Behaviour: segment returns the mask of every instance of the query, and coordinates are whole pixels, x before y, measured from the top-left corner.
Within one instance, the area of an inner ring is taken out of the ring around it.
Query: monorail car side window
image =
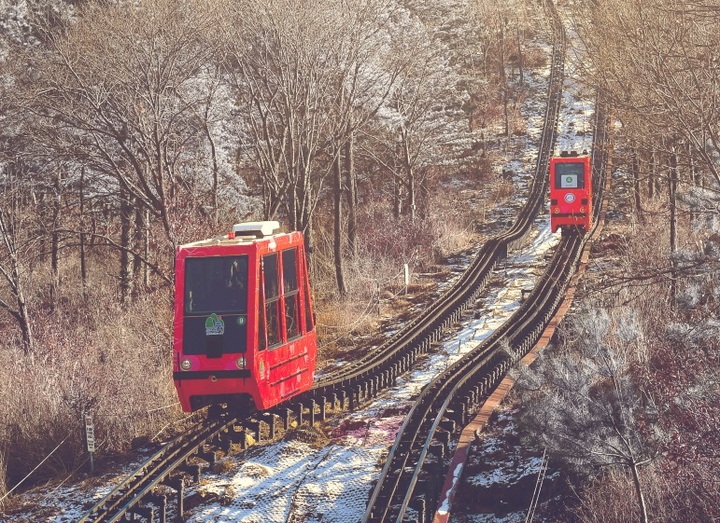
[[[583,189],[585,186],[585,179],[584,164],[580,162],[559,162],[555,164],[555,187],[559,189]]]
[[[263,256],[263,262],[265,305],[265,316],[267,328],[267,343],[270,348],[281,343],[282,339],[280,331],[279,311],[280,301],[278,293],[279,289],[278,258],[277,253],[274,253]]]
[[[259,318],[258,321],[258,350],[261,351],[265,350],[267,347],[267,338],[265,316],[265,307],[261,305],[258,309]]]
[[[285,309],[285,322],[287,337],[288,340],[298,337],[300,333],[299,311],[300,307],[300,296],[297,271],[298,267],[297,260],[297,248],[291,248],[282,252],[283,280],[284,301]]]
[[[297,263],[297,248],[291,248],[282,252],[283,274],[283,284],[284,292],[286,295],[298,290]]]
[[[304,276],[303,280],[304,294],[304,302],[305,332],[311,332],[314,328],[314,319],[311,304],[311,297],[310,292],[309,279],[307,276],[307,266],[305,262],[305,257],[303,254],[301,261]]]

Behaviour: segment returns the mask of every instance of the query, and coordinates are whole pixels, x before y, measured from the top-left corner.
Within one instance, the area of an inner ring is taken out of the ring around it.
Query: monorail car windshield
[[[238,353],[245,352],[247,347],[247,311],[248,255],[226,256],[186,258],[185,263],[184,294],[183,345],[185,354],[203,354],[210,358],[218,358],[223,354]]]
[[[570,163],[556,163],[555,168],[555,187],[562,189],[581,189],[585,187],[585,165],[581,162],[572,162]]]

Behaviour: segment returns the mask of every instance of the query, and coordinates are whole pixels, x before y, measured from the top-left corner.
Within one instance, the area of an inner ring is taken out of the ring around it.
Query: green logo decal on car
[[[222,317],[217,315],[216,313],[212,313],[205,321],[205,330],[207,336],[218,336],[224,334],[224,329],[225,325]]]

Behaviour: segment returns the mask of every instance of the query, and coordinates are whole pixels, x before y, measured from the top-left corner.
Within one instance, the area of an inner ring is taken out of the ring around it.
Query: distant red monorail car
[[[592,181],[590,157],[585,150],[581,156],[576,152],[569,152],[563,151],[559,157],[550,158],[550,220],[552,232],[556,232],[559,227],[565,230],[578,230],[585,234],[590,228],[592,220]]]
[[[317,348],[303,236],[300,232],[280,233],[279,222],[253,222],[235,225],[229,235],[182,245],[177,248],[176,261],[173,378],[183,410],[189,413],[207,405],[227,404],[231,408],[244,412],[268,409],[312,387]]]

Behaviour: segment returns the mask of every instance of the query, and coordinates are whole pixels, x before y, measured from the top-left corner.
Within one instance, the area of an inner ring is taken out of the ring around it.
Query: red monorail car
[[[183,410],[189,412],[207,405],[227,404],[231,408],[244,412],[268,409],[312,387],[317,348],[303,236],[300,232],[279,233],[279,222],[253,222],[235,225],[229,235],[182,245],[177,248],[176,262],[173,378]]]
[[[577,229],[585,234],[590,228],[592,220],[592,181],[590,157],[585,150],[581,156],[576,152],[569,152],[563,151],[560,156],[551,158],[549,170],[550,174],[550,220],[552,232],[556,232],[559,227],[565,230]]]

